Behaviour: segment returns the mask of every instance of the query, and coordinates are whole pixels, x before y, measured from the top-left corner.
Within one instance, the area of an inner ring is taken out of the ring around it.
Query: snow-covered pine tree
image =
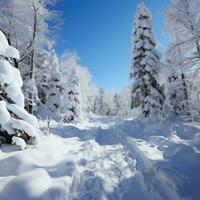
[[[39,108],[37,114],[41,116],[39,117],[46,118],[52,118],[56,120],[60,119],[60,109],[62,92],[60,72],[59,65],[59,60],[56,54],[54,49],[48,50],[41,49],[39,53],[36,54],[35,65],[35,76],[36,84],[38,91],[38,104]]]
[[[9,59],[12,58],[19,59],[19,52],[14,48],[8,45],[7,39],[0,30],[0,57],[1,55],[0,62],[0,137],[1,141],[8,143],[15,143],[24,147],[25,142],[33,144],[39,140],[40,133],[37,119],[32,115],[27,112],[24,108],[24,96],[21,89],[23,82],[19,70],[15,68],[10,64]]]
[[[55,52],[55,50],[52,50],[50,56],[50,64],[49,62],[50,70],[50,74],[48,82],[48,86],[49,92],[48,99],[46,104],[49,110],[56,115],[59,116],[60,108],[60,103],[61,99],[62,91],[59,68],[59,60]]]
[[[62,89],[62,99],[61,103],[62,111],[61,110],[62,116],[65,114],[66,105],[67,101],[68,85],[68,81],[71,77],[71,69],[74,68],[77,70],[77,73],[79,77],[79,81],[81,97],[81,103],[80,101],[82,113],[84,117],[85,118],[92,110],[94,103],[95,94],[97,93],[97,90],[91,79],[91,75],[88,69],[79,64],[79,58],[76,52],[72,52],[67,50],[61,55],[60,60],[59,66],[60,66],[61,83]]]
[[[78,123],[81,119],[82,115],[81,104],[81,99],[80,84],[80,80],[76,69],[74,68],[72,68],[68,82],[67,100],[66,105],[66,110],[63,118],[63,122],[66,123]]]
[[[135,98],[138,102],[136,102],[136,106],[140,106],[145,117],[146,117],[154,113],[158,114],[162,112],[164,100],[164,96],[162,87],[159,84],[157,80],[158,70],[160,62],[160,55],[155,48],[156,48],[156,42],[152,31],[151,16],[150,12],[144,3],[140,3],[137,8],[137,12],[135,16],[133,36],[133,40],[132,42],[133,48],[133,52],[132,63],[130,69],[130,78],[134,80],[134,83],[132,89],[132,109],[134,106],[134,102]]]

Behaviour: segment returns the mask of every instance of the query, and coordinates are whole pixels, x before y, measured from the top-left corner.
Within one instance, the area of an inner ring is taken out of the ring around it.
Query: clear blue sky
[[[93,78],[93,80],[98,87],[102,87],[106,89],[118,91],[122,89],[122,87],[130,83],[128,79],[128,73],[131,55],[131,50],[130,41],[132,29],[133,19],[137,4],[140,0],[62,0],[56,4],[55,9],[63,13],[62,17],[64,18],[64,24],[63,28],[59,34],[59,39],[57,43],[56,49],[59,55],[65,49],[76,50],[81,60],[80,63],[91,71]],[[167,37],[162,33],[163,23],[163,13],[171,0],[144,0],[143,2],[149,7],[153,15],[153,24],[156,37],[160,45],[160,51],[167,45]]]

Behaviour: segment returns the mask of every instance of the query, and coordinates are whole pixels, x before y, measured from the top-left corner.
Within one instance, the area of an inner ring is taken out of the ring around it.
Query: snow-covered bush
[[[21,89],[23,82],[19,70],[15,68],[10,64],[9,59],[12,58],[19,59],[19,52],[14,48],[8,45],[7,39],[0,30],[0,57],[1,55],[0,62],[0,137],[4,142],[9,143],[21,141],[20,144],[23,144],[22,140],[28,143],[32,144],[39,141],[40,133],[37,119],[32,115],[27,112],[24,108],[24,96]],[[21,138],[21,140],[11,139],[14,137]]]

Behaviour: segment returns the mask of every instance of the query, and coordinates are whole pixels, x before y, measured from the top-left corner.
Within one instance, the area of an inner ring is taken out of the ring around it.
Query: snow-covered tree
[[[63,90],[63,96],[62,105],[65,101],[66,103],[65,97],[67,97],[67,89],[68,81],[71,77],[71,70],[74,68],[76,68],[79,77],[80,83],[81,98],[80,101],[82,110],[82,114],[86,117],[86,116],[91,110],[93,105],[94,99],[94,97],[96,93],[96,88],[92,82],[91,79],[91,75],[87,68],[84,67],[79,64],[79,60],[78,56],[75,52],[65,51],[61,57],[60,60],[60,66],[61,80],[61,84],[64,89]],[[61,106],[64,107],[66,106]]]
[[[173,0],[168,8],[165,13],[165,32],[168,33],[171,38],[171,44],[168,50],[173,58],[179,58],[179,62],[176,66],[176,71],[180,72],[179,78],[182,83],[184,95],[185,105],[184,107],[186,111],[185,111],[191,118],[194,112],[195,114],[199,107],[195,105],[198,101],[196,97],[198,97],[198,81],[193,77],[197,77],[199,73],[200,61],[200,37],[199,33],[200,27],[200,0]],[[179,55],[176,53],[179,52]]]
[[[21,89],[23,82],[19,70],[13,67],[8,60],[11,58],[20,59],[19,52],[8,44],[7,40],[2,32],[0,30],[0,57],[1,55],[0,62],[0,139],[5,142],[10,143],[15,143],[23,148],[24,148],[25,142],[32,144],[38,142],[40,134],[38,123],[37,119],[26,111],[24,109],[24,96]]]
[[[60,107],[61,101],[60,103],[62,92],[61,81],[59,65],[59,60],[56,54],[54,49],[48,51],[44,50],[41,50],[37,57],[35,65],[35,71],[36,77],[35,77],[37,89],[38,89],[38,93],[39,103],[46,107],[51,113],[51,114],[52,115],[47,117],[59,118]]]
[[[86,115],[90,113],[92,109],[92,107],[94,100],[95,95],[97,92],[97,90],[91,79],[92,79],[92,76],[88,69],[80,65],[77,66],[77,71],[80,78],[80,82],[81,98],[82,109],[85,114]]]
[[[199,65],[200,63],[200,36],[199,32],[200,28],[200,1],[198,0],[173,0],[168,8],[165,13],[165,32],[166,32],[170,35],[172,40],[170,49],[172,50],[176,50],[180,49],[182,56],[182,58],[181,65],[185,72],[185,69],[190,69],[194,67],[194,65]]]
[[[57,55],[56,55],[55,51],[52,51],[50,61],[51,72],[49,82],[48,80],[49,95],[47,103],[47,106],[52,113],[58,114],[60,111],[59,107],[61,102],[60,103],[61,99],[62,89],[60,79],[59,62]]]
[[[118,115],[121,116],[127,117],[130,114],[131,110],[131,87],[129,86],[127,86],[123,88],[119,95],[120,108],[119,109]]]
[[[185,114],[189,115],[190,111],[189,99],[188,88],[185,77],[185,75],[182,70],[181,66],[182,56],[179,50],[177,51],[173,51],[173,55],[171,51],[170,50],[167,54],[167,61],[166,66],[168,69],[168,73],[167,82],[165,86],[166,98],[166,104],[170,106],[172,111],[176,114]]]
[[[48,23],[51,19],[57,15],[54,11],[48,9],[48,5],[52,3],[52,0],[10,0],[6,1],[0,1],[0,27],[6,34],[9,43],[20,51],[21,59],[18,60],[14,59],[14,66],[20,69],[24,81],[23,90],[25,93],[25,104],[28,111],[32,113],[38,109],[36,108],[38,97],[36,84],[35,77],[35,67],[36,57],[42,48],[51,48],[53,44],[53,41],[49,33],[50,28],[53,23],[52,22],[50,26]]]
[[[189,82],[191,82],[190,86],[190,90],[188,91],[190,99],[190,112],[191,118],[198,118],[199,120],[200,114],[200,85],[200,73],[197,73],[196,70],[194,74],[193,72],[191,75],[191,77],[193,77],[192,81]]]
[[[69,78],[68,83],[67,88],[68,86],[67,92],[66,109],[65,113],[63,117],[63,122],[68,123],[78,123],[81,119],[82,115],[81,104],[81,98],[80,85],[80,81],[76,68],[73,68],[71,71],[70,80]]]
[[[105,90],[101,88],[100,87],[99,91],[96,96],[94,101],[94,105],[93,112],[98,115],[103,116],[111,115],[111,107],[109,105],[108,96]]]
[[[134,106],[134,101],[137,100],[136,106],[140,106],[145,117],[155,113],[159,115],[162,111],[164,100],[164,96],[162,87],[159,84],[157,80],[158,72],[160,61],[160,55],[155,48],[156,48],[156,42],[153,34],[151,20],[151,16],[150,12],[144,3],[140,3],[137,8],[137,12],[135,16],[133,36],[133,42],[132,40],[133,50],[132,63],[130,69],[130,78],[134,80],[134,83],[132,89],[132,109]]]

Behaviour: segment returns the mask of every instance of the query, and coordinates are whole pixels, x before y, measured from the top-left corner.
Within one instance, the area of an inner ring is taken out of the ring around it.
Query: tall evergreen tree
[[[161,113],[164,101],[164,96],[162,88],[157,81],[157,77],[159,68],[160,60],[160,54],[156,50],[156,42],[153,34],[151,20],[151,16],[150,12],[144,3],[140,3],[137,8],[137,12],[135,16],[133,36],[133,42],[132,40],[133,49],[133,53],[132,62],[130,70],[130,78],[134,80],[134,83],[132,89],[132,108],[136,106],[140,106],[145,117],[146,117],[154,113]]]

